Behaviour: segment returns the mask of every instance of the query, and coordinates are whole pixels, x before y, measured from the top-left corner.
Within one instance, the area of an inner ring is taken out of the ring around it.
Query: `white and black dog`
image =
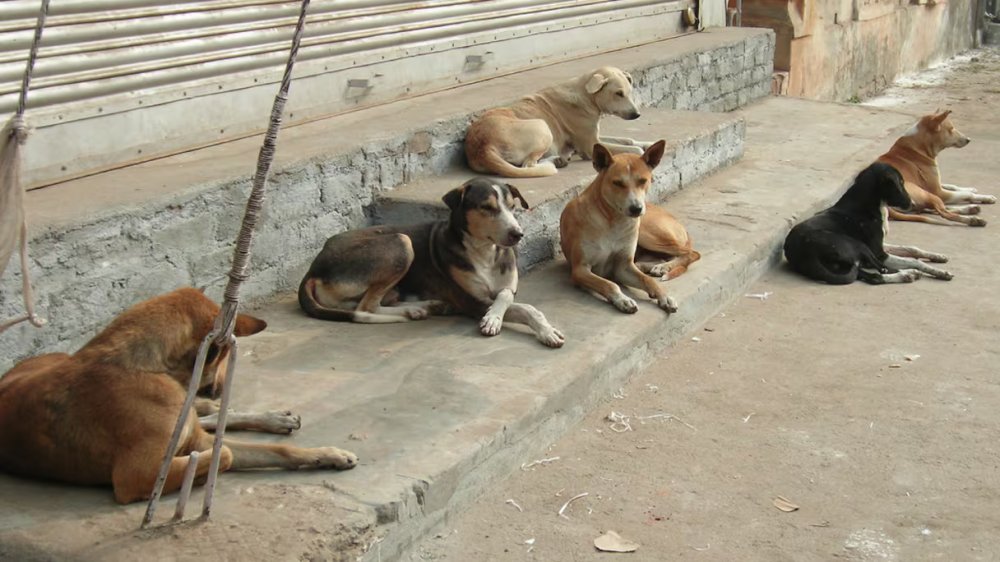
[[[340,233],[328,239],[300,284],[298,303],[307,314],[318,319],[374,323],[400,322],[423,319],[432,314],[458,313],[479,319],[482,335],[498,335],[504,320],[528,325],[543,344],[550,347],[562,347],[565,337],[533,306],[512,302],[518,286],[518,273],[515,247],[524,235],[512,211],[517,199],[525,209],[529,206],[515,187],[484,178],[475,178],[445,194],[443,200],[451,212],[447,220],[408,226],[377,226]]]
[[[895,168],[887,164],[875,163],[864,169],[855,179],[853,184],[834,206],[820,212],[792,228],[785,240],[784,251],[787,260],[794,270],[812,279],[832,284],[848,284],[858,279],[873,284],[913,282],[923,274],[948,281],[953,277],[951,273],[929,265],[919,259],[940,263],[948,261],[943,255],[926,252],[914,247],[885,245],[884,240],[887,229],[887,206],[908,209],[911,205],[911,200],[904,187],[902,176]]]

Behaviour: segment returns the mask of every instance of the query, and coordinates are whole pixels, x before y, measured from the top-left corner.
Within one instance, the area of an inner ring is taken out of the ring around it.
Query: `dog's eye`
[[[626,187],[625,183],[621,180],[614,180],[613,179],[612,184],[620,188],[624,188]]]
[[[494,214],[499,212],[499,210],[495,207],[488,205],[484,205],[480,207],[480,210],[490,214]]]
[[[623,91],[619,91],[615,94],[619,97],[624,97],[624,95]]]
[[[637,185],[642,186],[646,184],[647,183],[647,179],[645,178],[640,178],[636,180]]]

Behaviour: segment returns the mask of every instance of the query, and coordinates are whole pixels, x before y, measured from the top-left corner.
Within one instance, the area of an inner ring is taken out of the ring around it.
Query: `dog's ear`
[[[513,198],[519,200],[523,209],[530,209],[529,204],[520,192],[516,187],[510,184],[506,184],[506,186],[510,192]]]
[[[654,169],[660,162],[665,150],[666,140],[661,139],[646,149],[641,158],[647,165],[650,169]]]
[[[948,110],[940,111],[936,112],[932,119],[932,123],[935,127],[939,127],[943,122],[952,112],[952,110]]]
[[[632,76],[627,72],[623,72],[623,73],[627,80],[630,85],[632,85],[634,84]]]
[[[449,209],[454,210],[460,207],[466,190],[466,185],[463,185],[448,192],[442,197],[442,201],[447,205]]]
[[[607,77],[599,73],[594,73],[588,81],[585,87],[588,94],[594,94],[600,91],[609,80]]]
[[[609,150],[601,144],[599,143],[594,145],[593,150],[592,163],[596,171],[601,172],[610,167],[612,162],[612,156]]]
[[[267,323],[263,320],[247,314],[237,314],[236,323],[234,330],[234,334],[239,337],[248,336],[261,332],[267,327]]]

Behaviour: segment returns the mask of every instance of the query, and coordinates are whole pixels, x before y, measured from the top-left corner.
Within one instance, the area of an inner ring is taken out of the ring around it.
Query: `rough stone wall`
[[[31,259],[38,309],[51,323],[41,330],[22,323],[0,335],[0,372],[24,357],[45,352],[73,352],[127,306],[182,285],[204,286],[211,297],[220,298],[250,184],[249,180],[208,184],[164,203],[126,209],[112,217],[60,229],[31,233]],[[275,171],[269,185],[264,214],[254,242],[250,279],[242,285],[242,297],[252,301],[294,288],[325,239],[336,232],[369,224],[373,205],[379,193],[395,188],[419,176],[437,173],[462,162],[462,139],[471,116],[465,115],[403,133],[388,142],[360,145],[353,152],[310,161]],[[688,54],[664,65],[628,68],[636,80],[636,97],[643,105],[677,109],[730,110],[769,94],[774,34],[762,33],[717,49]],[[0,280],[0,319],[21,314],[21,275],[15,258]]]

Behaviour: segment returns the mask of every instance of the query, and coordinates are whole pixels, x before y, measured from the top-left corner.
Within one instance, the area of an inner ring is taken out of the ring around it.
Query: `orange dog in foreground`
[[[947,147],[961,148],[969,144],[970,139],[955,128],[949,118],[951,111],[946,110],[922,117],[916,124],[894,143],[888,152],[879,157],[877,161],[893,166],[902,174],[906,190],[912,201],[911,214],[890,207],[889,215],[892,219],[937,224],[949,224],[938,219],[917,213],[935,213],[945,220],[973,226],[986,226],[986,220],[976,216],[980,211],[978,204],[993,204],[998,200],[992,195],[977,194],[976,189],[942,183],[936,159],[937,155]]]
[[[18,475],[89,485],[113,485],[115,500],[124,504],[149,498],[184,399],[200,343],[211,330],[220,307],[197,290],[188,287],[145,301],[123,312],[110,325],[73,355],[54,353],[23,360],[0,379],[0,470]],[[352,468],[358,461],[352,453],[331,447],[309,449],[277,444],[250,444],[225,439],[219,470],[239,470],[263,468]],[[214,415],[199,419],[194,413],[206,414],[217,408],[212,400],[201,400],[190,414],[163,490],[167,493],[179,489],[189,452],[211,450]],[[299,426],[299,419],[287,412],[271,412],[259,415],[230,413],[228,428],[288,433]],[[207,354],[202,391],[221,391],[229,353],[213,346]],[[264,330],[266,322],[243,313],[237,317],[235,335],[244,337]],[[196,475],[199,482],[207,475],[211,455],[200,455]]]
[[[602,144],[594,145],[593,164],[599,174],[582,193],[567,204],[560,218],[561,247],[571,267],[572,281],[578,286],[601,296],[623,313],[637,312],[637,303],[622,291],[619,284],[642,289],[667,313],[677,311],[677,304],[663,289],[652,275],[672,278],[684,272],[689,265],[701,256],[691,248],[691,241],[684,227],[664,209],[645,203],[646,193],[652,182],[652,171],[659,163],[665,150],[665,141],[661,140],[653,144],[642,154],[611,154]],[[637,250],[655,256],[661,262],[636,261]]]

